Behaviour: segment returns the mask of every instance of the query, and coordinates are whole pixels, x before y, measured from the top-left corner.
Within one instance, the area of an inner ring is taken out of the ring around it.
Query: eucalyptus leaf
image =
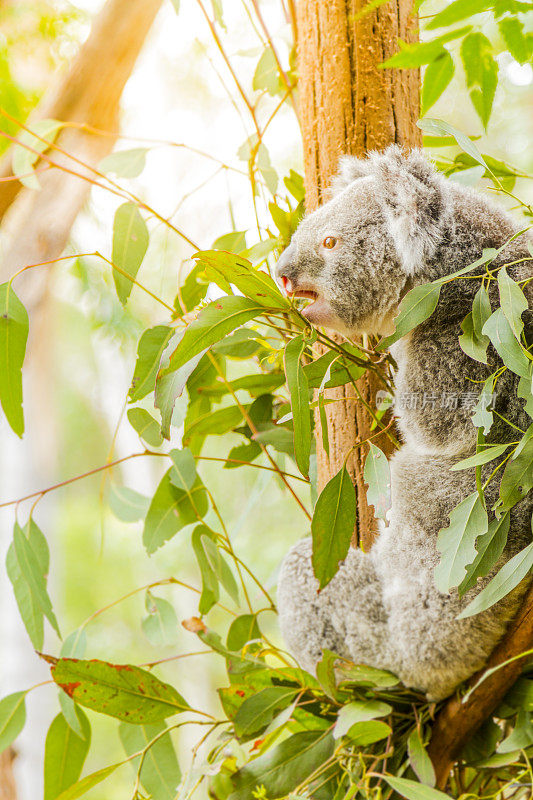
[[[133,724],[146,724],[159,721],[165,718],[189,709],[189,705],[173,687],[163,682],[146,670],[132,665],[113,664],[95,659],[85,660],[62,658],[64,659],[52,659],[51,673],[54,680],[74,701],[88,708]]]
[[[443,593],[447,593],[454,587],[458,586],[465,577],[467,566],[473,562],[476,557],[475,543],[477,538],[488,531],[488,522],[487,513],[476,490],[450,512],[450,524],[448,528],[441,529],[437,538],[437,548],[441,554],[441,559],[434,572],[436,587]]]
[[[525,577],[531,570],[533,566],[533,542],[507,562],[499,571],[490,582],[459,615],[458,619],[473,616],[489,608],[511,592]]]
[[[113,232],[112,263],[119,269],[113,269],[113,276],[118,297],[121,303],[125,304],[132,290],[134,281],[145,255],[149,241],[148,229],[135,203],[129,202],[120,206],[115,213]]]
[[[24,422],[22,404],[22,371],[29,328],[28,316],[26,310],[9,283],[0,284],[0,401],[8,422],[14,432],[21,438],[24,432]]]
[[[313,548],[312,561],[314,573],[318,580],[321,589],[329,583],[339,569],[339,565],[347,556],[356,521],[356,504],[354,488],[347,470],[344,465],[339,472],[327,483],[318,498],[311,525]]]
[[[311,446],[311,426],[309,402],[309,388],[306,376],[301,363],[301,359],[306,343],[304,336],[300,335],[290,340],[285,347],[284,361],[286,378],[291,398],[291,407],[294,424],[294,447],[296,462],[302,474],[307,478],[309,471],[309,461]]]

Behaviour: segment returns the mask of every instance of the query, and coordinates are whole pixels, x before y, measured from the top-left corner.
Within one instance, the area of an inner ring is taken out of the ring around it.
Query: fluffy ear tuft
[[[376,182],[376,196],[382,207],[389,230],[405,269],[409,274],[413,274],[435,251],[451,212],[446,184],[423,154],[416,150],[405,153],[396,144],[381,153],[370,153],[369,159]]]
[[[368,161],[365,159],[359,159],[353,156],[344,155],[339,160],[339,170],[336,176],[332,180],[330,191],[330,195],[333,196],[339,193],[355,180],[359,178],[368,176],[370,174]]]

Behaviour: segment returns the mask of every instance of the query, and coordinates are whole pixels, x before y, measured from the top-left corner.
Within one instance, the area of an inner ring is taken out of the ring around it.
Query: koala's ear
[[[339,193],[355,180],[362,177],[369,175],[369,164],[367,160],[359,159],[353,156],[344,155],[339,160],[339,167],[337,175],[332,180],[330,191],[330,195],[334,196]]]
[[[376,198],[382,207],[389,230],[406,272],[411,275],[434,253],[443,233],[443,229],[451,213],[451,209],[445,179],[440,176],[421,152],[414,150],[406,154],[397,146],[393,145],[383,153],[371,153],[369,158],[376,181]]]

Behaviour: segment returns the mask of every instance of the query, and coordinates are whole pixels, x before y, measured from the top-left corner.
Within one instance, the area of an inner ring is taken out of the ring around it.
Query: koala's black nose
[[[287,288],[287,283],[294,280],[295,270],[295,265],[296,247],[292,242],[282,253],[277,263],[275,272],[278,282],[282,285],[284,289]]]

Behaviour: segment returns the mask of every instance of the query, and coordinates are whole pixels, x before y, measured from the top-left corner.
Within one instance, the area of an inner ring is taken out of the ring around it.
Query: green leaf
[[[78,781],[90,746],[91,730],[89,722],[85,714],[79,708],[78,713],[83,736],[79,736],[73,731],[62,714],[58,714],[53,721],[46,737],[44,767],[44,800],[55,800],[60,794]]]
[[[433,787],[436,781],[435,773],[432,762],[427,752],[419,731],[418,727],[415,727],[409,736],[407,745],[408,749],[409,761],[413,770],[421,783]]]
[[[506,17],[498,22],[498,26],[507,48],[513,58],[522,65],[530,62],[533,50],[533,38],[530,33],[525,36],[523,23],[515,17]]]
[[[518,713],[514,729],[497,747],[497,753],[509,753],[518,750],[525,750],[533,744],[533,726],[531,720],[531,713],[521,709]]]
[[[63,642],[60,652],[61,657],[83,658],[86,651],[87,639],[84,627],[80,627],[74,630]]]
[[[147,589],[145,601],[145,606],[148,614],[142,621],[141,625],[144,633],[151,644],[155,647],[162,647],[172,645],[177,642],[178,622],[174,607],[165,599],[156,597]]]
[[[245,700],[239,708],[233,720],[236,735],[242,739],[250,738],[268,725],[272,720],[276,712],[290,705],[298,691],[298,689],[281,686],[271,686],[261,690]]]
[[[205,350],[199,353],[190,360],[183,366],[177,370],[164,375],[162,369],[158,375],[155,388],[155,407],[160,410],[162,422],[161,427],[161,433],[164,438],[170,439],[170,431],[176,399],[181,395],[188,381],[205,354]]]
[[[311,425],[309,403],[309,386],[301,362],[301,357],[306,345],[306,340],[302,334],[290,340],[285,347],[284,362],[286,377],[291,399],[291,407],[294,425],[294,446],[296,462],[301,473],[307,478],[309,471],[309,463],[311,444]]]
[[[374,720],[380,717],[386,716],[392,712],[392,707],[386,703],[376,700],[368,700],[362,701],[358,700],[347,704],[341,708],[338,714],[333,733],[334,738],[337,739],[347,734],[353,726],[359,723]],[[389,725],[388,730],[390,731]]]
[[[159,447],[163,443],[163,439],[158,422],[152,417],[146,409],[139,407],[128,410],[127,415],[128,420],[141,438],[149,445],[153,447]]]
[[[3,698],[0,702],[0,752],[6,749],[17,737],[24,727],[26,719],[26,709],[25,704],[26,692],[17,692]]]
[[[183,444],[187,445],[194,436],[220,435],[231,430],[241,423],[243,416],[241,409],[236,405],[232,405],[214,411],[210,411],[195,418],[190,423],[186,419],[183,437]]]
[[[223,277],[224,281],[235,286],[246,297],[266,307],[284,309],[290,308],[290,303],[286,297],[282,295],[277,285],[268,273],[253,267],[251,263],[242,256],[227,252],[214,250],[199,252],[194,256],[202,265],[206,266]]]
[[[21,618],[35,650],[42,650],[44,638],[44,615],[40,605],[20,567],[13,543],[11,543],[8,550],[6,560],[6,570],[13,587],[15,597]],[[45,565],[41,564],[43,575],[49,570],[47,561]],[[32,537],[34,545],[36,540]],[[18,523],[14,523],[18,529]],[[43,535],[45,545],[46,541]]]
[[[55,140],[59,131],[65,123],[50,119],[36,121],[31,123],[32,132],[28,130],[20,133],[17,138],[21,144],[14,144],[13,149],[12,163],[11,167],[14,175],[18,176],[21,183],[29,189],[40,189],[40,184],[38,178],[32,171],[39,159],[40,154],[45,152]]]
[[[408,800],[451,800],[448,794],[429,786],[421,784],[415,781],[403,778],[394,777],[387,775],[382,775],[383,779],[390,785],[393,790]],[[462,0],[457,1],[462,2]]]
[[[353,380],[357,380],[365,373],[365,367],[349,362],[346,364],[340,360],[338,355],[335,351],[330,350],[315,360],[305,365],[303,369],[308,381],[309,388],[320,388],[320,390],[331,388],[345,384]],[[354,348],[354,353],[363,359],[365,357]]]
[[[252,84],[254,90],[259,91],[266,90],[271,96],[275,96],[283,92],[284,87],[272,48],[268,45],[263,52],[256,67]]]
[[[392,732],[391,726],[379,720],[372,720],[365,722],[358,722],[352,725],[345,735],[350,739],[350,744],[360,747],[364,747],[377,741],[387,738]]]
[[[113,229],[112,263],[128,275],[124,275],[114,268],[113,275],[118,297],[121,303],[125,304],[132,290],[133,284],[148,247],[149,239],[148,229],[135,203],[129,202],[120,206],[115,213]],[[126,276],[130,276],[131,280]]]
[[[471,358],[482,363],[487,364],[487,348],[490,341],[485,335],[482,340],[477,337],[474,331],[472,311],[462,320],[461,327],[463,334],[458,337],[459,344],[464,353]]]
[[[493,401],[494,377],[490,376],[484,383],[472,416],[472,423],[478,428],[482,428],[486,436],[489,432],[493,422],[493,412],[488,409]]]
[[[147,751],[144,758],[140,775],[140,780],[143,787],[152,800],[174,800],[181,778],[181,773],[170,733],[170,731],[160,737]],[[126,754],[130,756],[144,749],[159,734],[165,729],[162,723],[157,724],[134,726],[127,723],[119,723],[119,735]],[[139,768],[140,756],[130,762],[136,774]]]
[[[260,143],[257,152],[256,162],[261,175],[263,178],[269,191],[274,196],[276,192],[278,184],[278,176],[271,162],[268,150],[262,141]],[[283,302],[289,302],[284,296],[283,298]]]
[[[196,356],[248,321],[264,313],[265,307],[244,297],[236,296],[225,296],[214,301],[201,310],[197,318],[190,323],[177,347],[171,355],[168,366],[160,371],[160,376],[169,374],[177,370]]]
[[[257,758],[251,761],[231,776],[231,782],[234,790],[227,800],[250,800],[252,793],[256,786],[264,786],[266,796],[274,798],[283,797],[302,782],[332,755],[334,746],[332,736],[321,731],[304,731],[295,734]]]
[[[525,496],[533,486],[533,439],[529,438],[526,442],[524,446],[516,457],[508,461],[505,467],[500,486],[500,498],[503,509],[509,509]]]
[[[15,554],[19,569],[31,592],[34,604],[39,607],[56,632],[60,636],[59,628],[46,587],[46,575],[43,569],[42,558],[33,550],[33,545],[17,524],[14,529],[13,544]]]
[[[8,422],[12,429],[21,438],[24,431],[24,422],[22,404],[22,367],[24,359],[29,328],[28,316],[25,308],[16,295],[14,291],[7,282],[0,286],[0,401]]]
[[[487,533],[479,537],[476,543],[477,554],[473,563],[467,567],[466,575],[458,589],[460,596],[464,595],[468,590],[476,585],[477,579],[485,577],[493,568],[501,556],[506,545],[510,526],[510,513],[505,513],[498,519],[493,519],[489,524]]]
[[[136,402],[142,399],[149,393],[154,390],[157,374],[163,354],[174,333],[173,329],[167,326],[159,325],[145,331],[139,341],[135,369],[129,393],[130,401]]]
[[[233,620],[228,633],[226,645],[228,650],[237,652],[241,650],[248,642],[257,639],[261,639],[261,633],[257,622],[257,618],[255,614],[244,614]]]
[[[183,494],[172,485],[171,478],[171,469],[169,469],[163,477],[152,499],[146,516],[143,534],[143,543],[149,555],[153,554],[161,546],[175,535],[185,524],[179,513],[179,507]]]
[[[53,660],[51,671],[54,680],[76,703],[96,711],[133,724],[146,724],[159,721],[167,717],[189,709],[189,705],[173,687],[161,681],[148,671],[136,666],[113,664],[95,659],[90,660],[64,659]]]
[[[441,554],[441,559],[434,571],[435,583],[439,591],[447,594],[453,587],[457,587],[465,577],[467,566],[473,562],[477,555],[475,545],[477,537],[486,533],[488,529],[488,516],[477,491],[463,500],[450,513],[450,524],[448,528],[441,529],[437,538],[437,548]]]
[[[524,329],[524,324],[522,320],[522,313],[528,309],[528,303],[521,288],[514,280],[510,278],[504,265],[498,272],[498,283],[501,308],[511,328],[517,339],[519,339]]]
[[[492,313],[490,302],[487,291],[483,285],[479,289],[474,298],[471,312],[466,316],[461,325],[463,331],[463,335],[459,337],[459,343],[464,352],[470,357],[483,363],[488,364],[486,351],[490,341],[488,337],[482,333],[484,324],[488,320]]]
[[[498,80],[498,64],[492,55],[493,49],[491,42],[480,32],[472,32],[464,38],[461,48],[461,56],[465,72],[467,86],[470,90],[470,96],[473,104],[485,128],[486,128],[489,120]]]
[[[368,486],[367,493],[367,500],[368,504],[374,506],[374,511],[375,517],[383,520],[387,519],[386,515],[391,506],[391,498],[390,487],[391,483],[390,466],[386,456],[375,444],[369,443],[369,451],[365,461],[364,474],[364,479]]]
[[[425,30],[433,30],[440,27],[447,27],[452,25],[459,21],[485,11],[490,8],[494,3],[489,0],[453,0],[455,1],[445,6],[445,8],[433,17],[427,25]]]
[[[208,530],[205,526],[200,525],[194,529],[191,540],[193,549],[197,560],[201,575],[202,583],[202,591],[200,597],[198,606],[199,612],[202,616],[208,613],[214,605],[218,602],[220,595],[218,579],[207,557],[204,547],[205,536],[201,535]]]
[[[58,690],[58,698],[62,714],[68,725],[77,736],[83,739],[84,737],[84,732],[82,728],[81,719],[82,712],[78,705],[66,694],[62,690]]]
[[[147,148],[133,148],[115,152],[109,155],[100,161],[98,167],[99,171],[105,173],[112,173],[121,178],[134,178],[139,176],[145,168]]]
[[[406,43],[399,39],[398,44],[401,50],[379,66],[383,68],[395,67],[396,68],[416,68],[435,61],[440,58],[446,52],[442,45],[463,36],[471,30],[471,26],[465,27],[451,31],[433,40],[425,42],[414,42]]]
[[[482,450],[474,455],[455,463],[450,469],[450,471],[458,471],[471,468],[488,463],[502,455],[509,446],[509,444],[503,444],[501,445],[491,445]]]
[[[178,489],[188,492],[192,490],[198,478],[196,467],[196,462],[190,450],[186,448],[179,450],[177,449],[171,450],[169,454],[173,464],[170,474],[171,483]]]
[[[426,118],[418,121],[417,126],[426,133],[434,134],[438,136],[445,136],[449,135],[453,136],[459,146],[463,151],[471,156],[475,161],[483,166],[487,169],[487,165],[483,157],[470,138],[447,122],[437,119]],[[472,0],[466,0],[469,4]]]
[[[258,354],[262,346],[257,340],[260,335],[255,331],[245,328],[236,330],[235,332],[213,346],[213,352],[228,357],[241,360],[245,360],[253,356]]]
[[[100,783],[126,762],[120,762],[99,770],[83,778],[75,784],[61,793],[56,800],[77,800],[82,797],[91,789]]]
[[[120,520],[124,522],[136,522],[145,518],[150,504],[149,498],[128,487],[119,487],[112,485],[110,490],[109,499],[109,505],[114,515]]]
[[[338,571],[339,565],[347,556],[356,520],[356,502],[354,488],[347,470],[344,465],[339,472],[326,484],[317,501],[311,526],[313,545],[312,561],[314,573],[320,583],[320,589],[324,588]]]
[[[530,571],[533,566],[533,542],[507,562],[499,571],[490,582],[457,617],[461,619],[475,615],[491,607],[514,589]]]
[[[416,68],[434,62],[441,57],[446,52],[441,43],[437,41],[421,42],[406,44],[400,41],[401,50],[379,66],[386,68],[395,68],[399,69],[410,68]]]
[[[432,315],[438,303],[441,288],[440,284],[431,283],[415,287],[406,294],[401,303],[399,313],[395,320],[395,329],[394,333],[381,340],[378,345],[378,350],[386,349],[392,344],[404,336]]]
[[[421,113],[424,115],[434,104],[442,94],[452,79],[455,71],[454,63],[452,58],[447,50],[443,50],[442,54],[438,58],[428,65],[425,71],[421,99]]]
[[[202,540],[205,552],[210,565],[220,583],[234,602],[239,604],[239,592],[237,583],[233,574],[216,543],[209,529],[206,529],[207,533],[202,536]]]
[[[221,381],[210,387],[206,387],[202,394],[208,397],[220,397],[231,392],[236,392],[241,390],[245,390],[253,396],[255,396],[274,391],[282,385],[285,381],[285,376],[283,372],[276,373],[263,373],[248,375],[229,381],[227,385]]]
[[[522,377],[529,377],[529,360],[522,347],[515,337],[511,327],[505,316],[502,308],[498,308],[491,316],[484,325],[482,330],[483,334],[488,335],[499,356],[507,367],[516,374]]]
[[[367,687],[382,688],[388,688],[399,684],[399,680],[393,673],[364,665],[349,664],[341,662],[338,668],[338,671],[342,678],[342,682],[352,685]]]

